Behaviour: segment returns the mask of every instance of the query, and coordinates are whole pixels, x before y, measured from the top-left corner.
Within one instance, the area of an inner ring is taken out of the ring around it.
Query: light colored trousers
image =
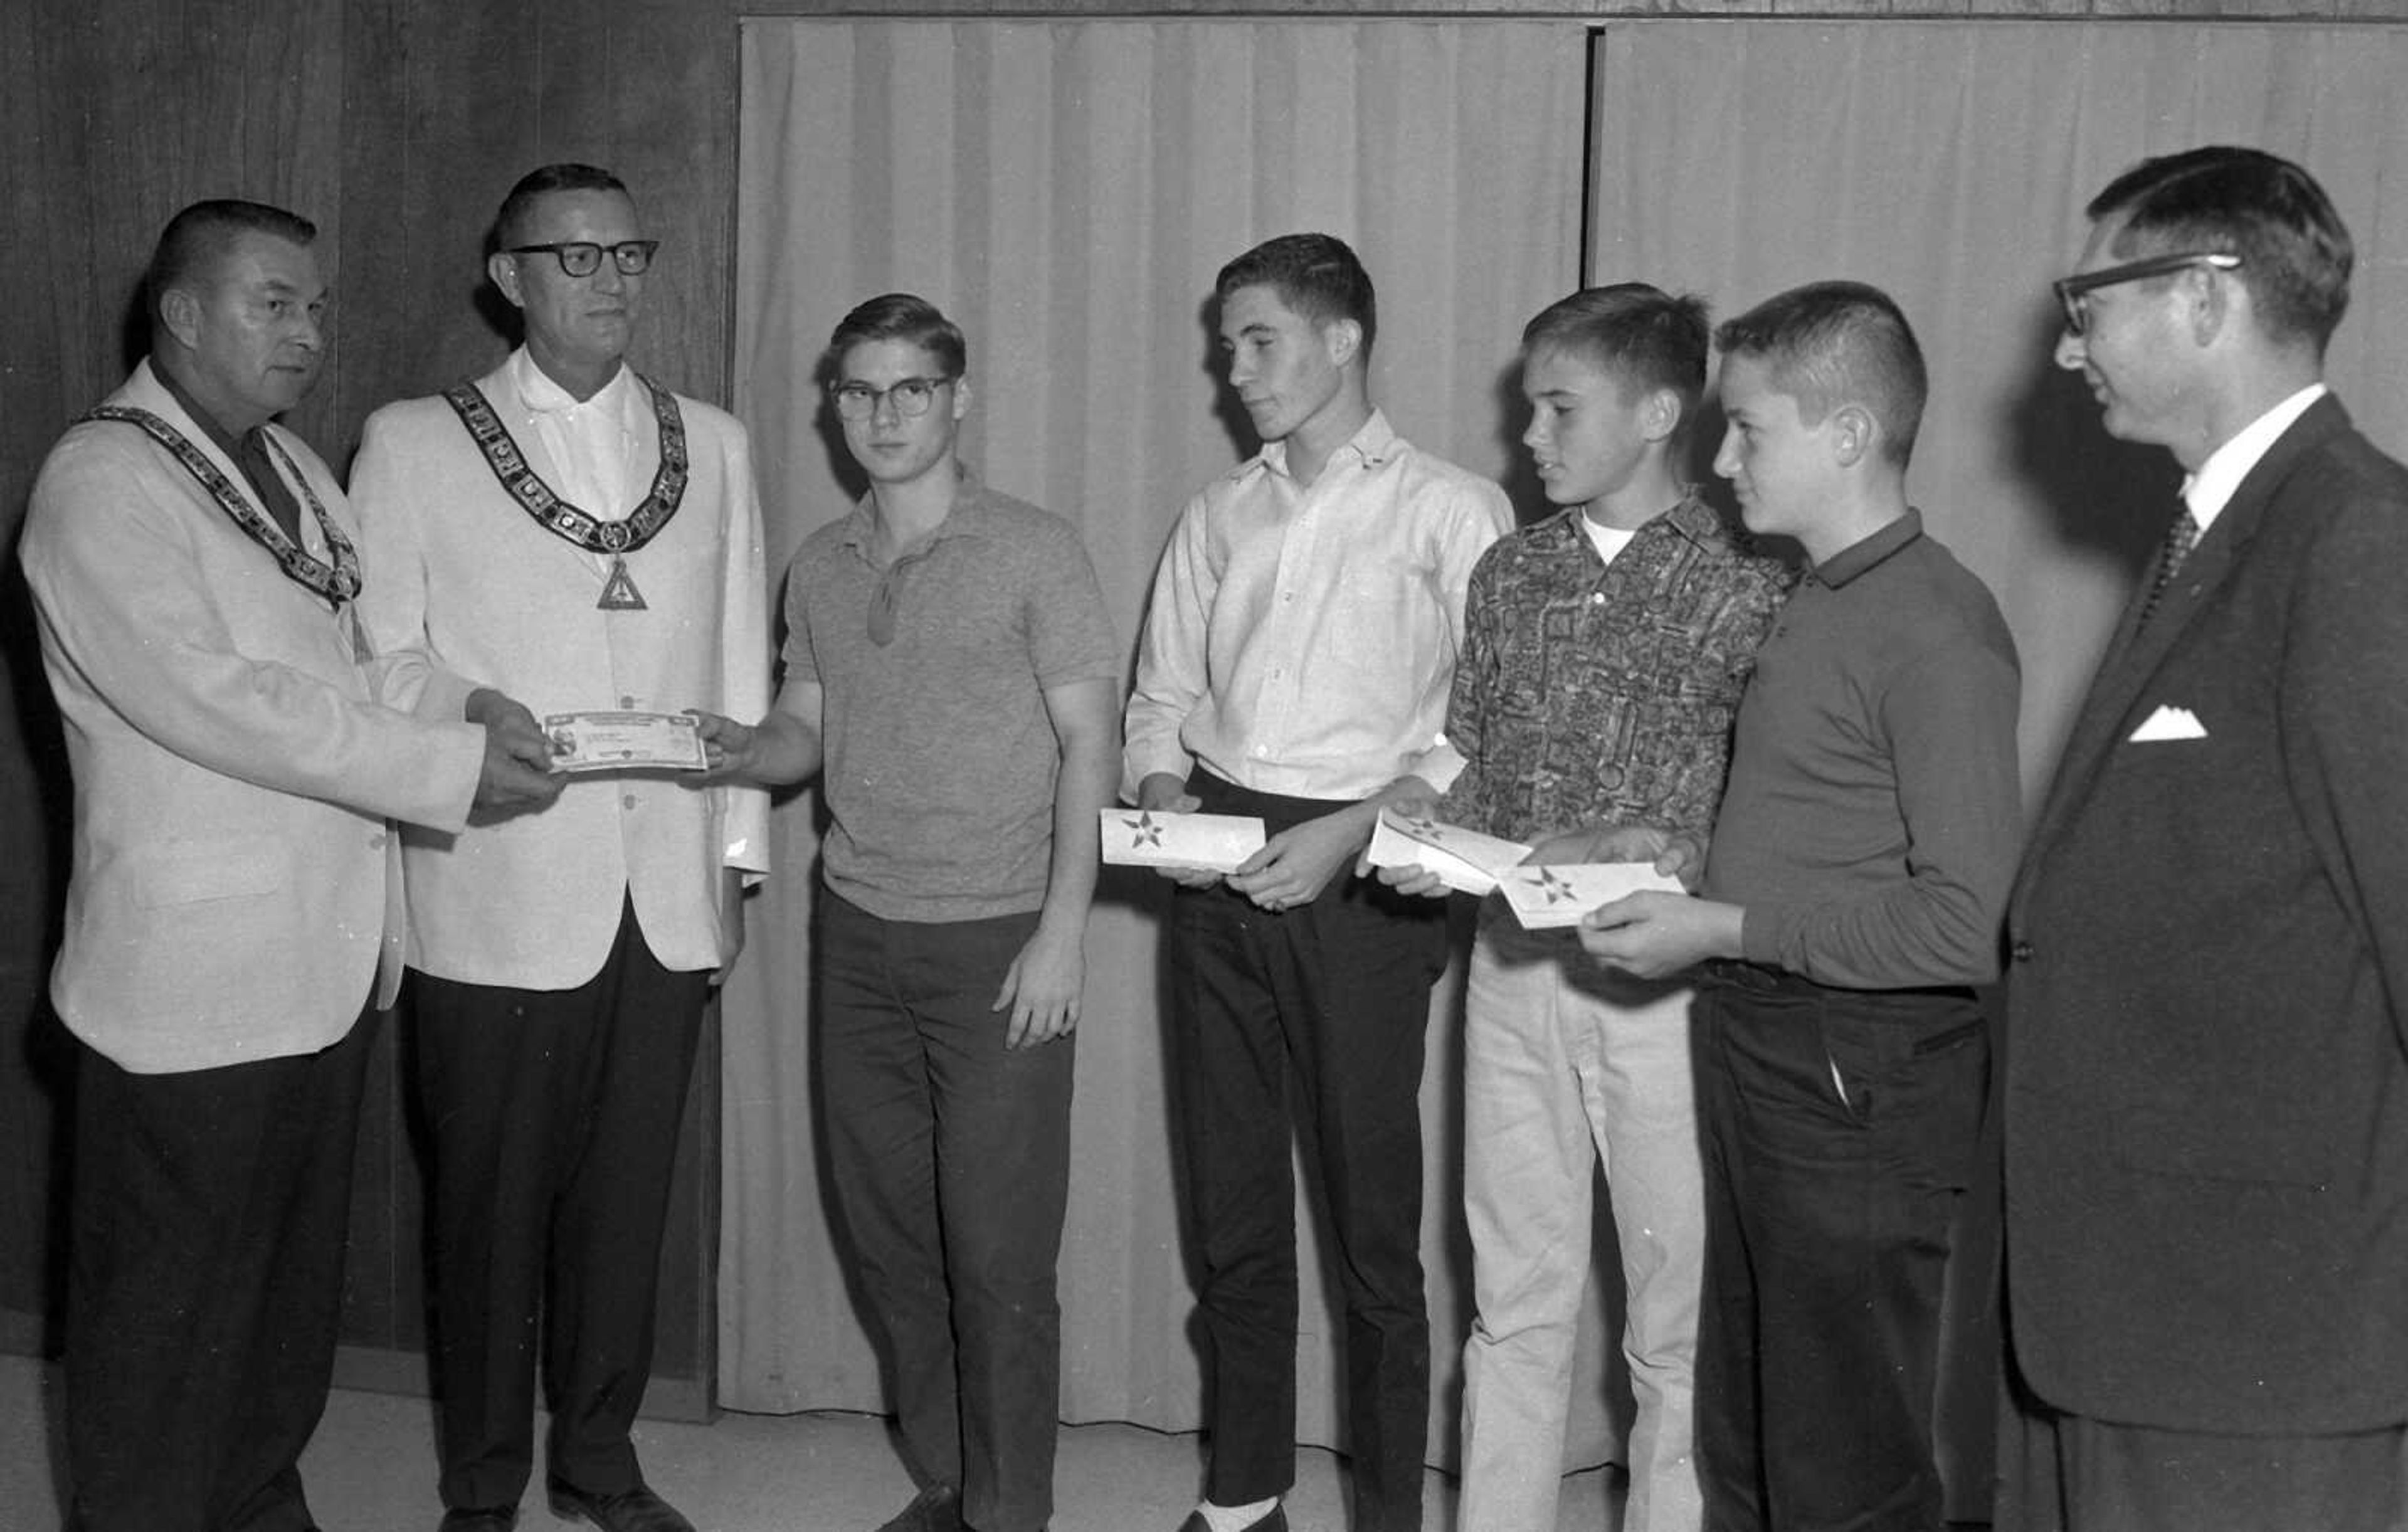
[[[1465,1052],[1466,1211],[1474,1251],[1475,1322],[1466,1345],[1460,1525],[1464,1532],[1555,1532],[1579,1310],[1591,1261],[1593,1175],[1603,1162],[1627,1296],[1624,1347],[1637,1411],[1626,1454],[1630,1477],[1624,1532],[1696,1532],[1702,1517],[1693,1455],[1693,1373],[1706,1226],[1690,1052],[1690,990],[1639,981],[1589,960],[1570,931],[1526,933],[1498,900],[1484,906],[1469,973]]]

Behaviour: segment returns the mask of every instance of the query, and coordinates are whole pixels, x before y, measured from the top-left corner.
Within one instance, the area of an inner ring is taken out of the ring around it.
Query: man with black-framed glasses
[[[2408,471],[2366,442],[2322,382],[2324,351],[2347,302],[2352,242],[2322,189],[2301,167],[2254,149],[2213,147],[2143,162],[2090,203],[2091,233],[2072,274],[2056,284],[2066,320],[2055,360],[2090,385],[2110,437],[2166,447],[2187,474],[2164,547],[2142,576],[2071,733],[2010,904],[2005,1110],[2007,1310],[2018,1408],[2004,1424],[1998,1525],[2020,1532],[2201,1532],[2287,1528],[2367,1532],[2408,1525],[2401,1464],[2408,1396]]]
[[[552,1418],[545,1471],[553,1503],[613,1532],[691,1532],[689,1522],[646,1486],[628,1434],[648,1383],[661,1243],[681,1120],[710,983],[738,946],[741,881],[766,869],[766,795],[675,769],[665,753],[679,744],[701,766],[688,707],[752,714],[767,703],[768,650],[759,517],[745,431],[728,415],[638,374],[624,362],[655,250],[622,181],[591,165],[552,165],[523,177],[501,206],[487,276],[524,321],[524,345],[480,379],[380,410],[367,422],[352,483],[366,552],[384,576],[361,613],[380,650],[418,650],[527,704],[509,721],[577,752],[607,732],[617,770],[571,753],[569,783],[546,809],[405,842],[417,1069],[430,1127],[435,1354],[445,1532],[508,1532],[531,1473],[538,1366]]]
[[[833,1187],[860,1291],[887,1354],[902,1447],[917,1493],[879,1532],[1040,1532],[1050,1518],[1059,1388],[1058,1255],[1068,1200],[1074,1037],[1082,1010],[1084,932],[1096,877],[1099,818],[1117,779],[1119,652],[1088,556],[1070,523],[980,483],[956,455],[972,393],[963,332],[924,298],[892,293],[859,305],[836,326],[824,359],[830,399],[868,488],[853,509],[804,540],[787,578],[785,672],[776,705],[755,726],[706,715],[702,726],[716,777],[776,786],[819,775],[828,813],[815,942],[818,1083]]]

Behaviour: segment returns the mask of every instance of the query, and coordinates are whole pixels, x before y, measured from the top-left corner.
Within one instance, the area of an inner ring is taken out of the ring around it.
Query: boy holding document
[[[1526,329],[1523,387],[1533,412],[1525,438],[1555,514],[1497,543],[1475,567],[1467,601],[1465,651],[1455,672],[1446,735],[1467,764],[1433,811],[1474,832],[1535,843],[1534,863],[1650,862],[1710,827],[1723,787],[1733,720],[1749,670],[1787,586],[1781,566],[1757,554],[1679,477],[1678,450],[1704,387],[1709,332],[1703,302],[1627,282],[1575,293],[1539,314]],[[1502,898],[1484,902],[1469,976],[1465,1052],[1466,1210],[1473,1243],[1477,1315],[1465,1353],[1462,1525],[1506,1532],[1555,1526],[1577,1316],[1588,1267],[1593,1167],[1606,1165],[1627,1294],[1627,1350],[1636,1406],[1624,1525],[1640,1532],[1698,1526],[1700,1499],[1691,1457],[1691,1378],[1705,1230],[1684,982],[1640,980],[1586,959],[1572,930],[1526,930]],[[1409,892],[1439,892],[1433,873],[1389,867],[1382,878]]]

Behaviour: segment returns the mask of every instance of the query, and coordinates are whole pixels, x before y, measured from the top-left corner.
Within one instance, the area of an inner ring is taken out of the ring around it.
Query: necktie
[[[263,428],[254,428],[239,439],[236,461],[265,508],[295,546],[302,546],[298,505],[269,458]]]
[[[2137,624],[2143,628],[2157,610],[2177,570],[2195,547],[2200,535],[2199,524],[2186,507],[2179,512],[2169,529],[2154,578]]]

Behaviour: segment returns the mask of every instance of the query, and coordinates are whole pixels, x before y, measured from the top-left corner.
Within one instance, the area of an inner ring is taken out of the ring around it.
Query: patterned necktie
[[[2178,513],[2170,526],[2154,579],[2141,612],[2136,630],[2145,626],[2157,609],[2176,572],[2195,547],[2200,535],[2199,523],[2186,507]]]

